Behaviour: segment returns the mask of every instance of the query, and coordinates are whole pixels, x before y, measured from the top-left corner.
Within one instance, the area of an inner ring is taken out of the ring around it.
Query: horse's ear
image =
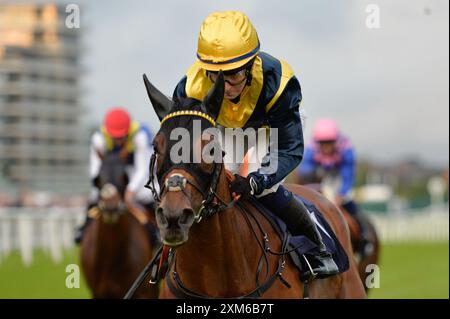
[[[212,116],[216,120],[219,115],[221,106],[223,101],[225,88],[224,76],[222,71],[220,71],[213,87],[204,99],[203,104],[206,109],[208,114]]]
[[[171,100],[157,89],[156,87],[152,85],[145,74],[143,74],[143,78],[146,89],[151,102],[156,113],[160,121],[164,116],[168,114],[171,109],[173,104]]]

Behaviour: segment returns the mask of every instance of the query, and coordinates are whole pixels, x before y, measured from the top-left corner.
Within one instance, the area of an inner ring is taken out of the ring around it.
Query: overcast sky
[[[175,85],[195,59],[198,32],[203,19],[212,11],[241,10],[248,15],[258,32],[262,50],[290,62],[301,83],[304,97],[303,104],[308,116],[304,135],[308,141],[315,121],[323,116],[337,119],[343,132],[351,137],[360,156],[381,162],[393,161],[412,156],[434,164],[448,165],[449,143],[449,103],[448,0],[384,0],[364,1],[360,0],[222,1],[201,0],[195,1],[74,1],[81,4],[81,29],[84,33],[86,75],[84,81],[87,92],[85,103],[88,108],[88,122],[100,122],[106,109],[119,104],[129,109],[134,117],[147,123],[157,130],[158,122],[146,95],[141,76],[145,72],[153,83],[170,96]],[[380,29],[366,28],[367,4],[377,4],[380,10]]]

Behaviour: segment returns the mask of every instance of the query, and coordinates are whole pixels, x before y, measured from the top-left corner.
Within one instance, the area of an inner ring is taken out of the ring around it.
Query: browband
[[[180,116],[196,116],[201,117],[205,119],[210,122],[213,126],[214,127],[216,127],[216,123],[212,117],[204,113],[199,111],[187,110],[183,110],[181,111],[177,111],[169,114],[164,117],[161,121],[161,126],[162,126],[164,122],[171,118],[177,117]]]

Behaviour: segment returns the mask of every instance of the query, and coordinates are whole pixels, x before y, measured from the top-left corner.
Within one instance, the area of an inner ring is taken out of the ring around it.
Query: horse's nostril
[[[162,226],[166,226],[168,225],[168,221],[164,214],[163,209],[164,208],[158,207],[156,213],[156,217],[158,224],[160,224]]]
[[[188,208],[183,209],[181,213],[180,211],[174,212],[169,211],[159,206],[156,212],[156,217],[158,225],[163,228],[168,229],[176,229],[181,227],[189,226],[193,223],[194,217],[194,213],[192,209]]]
[[[185,208],[184,210],[183,208],[183,213],[180,218],[179,220],[179,224],[182,225],[190,224],[194,218],[194,212],[193,210],[189,208]]]

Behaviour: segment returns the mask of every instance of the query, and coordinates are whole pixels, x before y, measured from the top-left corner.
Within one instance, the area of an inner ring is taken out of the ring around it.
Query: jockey
[[[124,108],[112,108],[107,112],[102,127],[92,135],[90,149],[90,177],[93,182],[98,175],[101,167],[102,159],[107,152],[117,152],[127,165],[127,173],[129,177],[129,182],[125,190],[124,199],[126,205],[134,205],[138,203],[143,207],[153,211],[153,198],[149,195],[144,186],[148,178],[148,161],[151,154],[151,144],[152,138],[150,130],[144,125],[131,120],[129,113]],[[99,193],[98,187],[92,187],[88,205],[88,210],[97,205]],[[75,242],[80,244],[84,230],[92,219],[88,214],[85,222],[77,231],[75,235]],[[148,222],[146,227],[153,232],[152,224]]]
[[[289,173],[300,163],[303,155],[303,138],[300,105],[302,96],[299,82],[289,64],[261,51],[257,32],[245,14],[235,11],[211,13],[203,22],[198,39],[197,60],[189,69],[176,87],[173,96],[174,100],[187,97],[203,100],[216,80],[219,71],[223,71],[225,80],[225,95],[217,121],[221,128],[256,128],[269,127],[278,129],[278,149],[265,153],[266,163],[268,158],[278,158],[278,166],[276,171],[269,171],[264,163],[252,168],[246,177],[235,174],[235,179],[230,185],[231,192],[244,198],[253,195],[273,212],[286,222],[288,228],[293,235],[305,235],[318,246],[319,251],[314,257],[318,266],[313,269],[320,278],[338,273],[337,266],[327,251],[317,227],[303,203],[295,199],[292,193],[281,184]],[[238,173],[241,165],[234,162],[227,165],[227,155],[225,155],[225,166],[234,173]]]
[[[357,222],[361,231],[361,243],[360,248],[361,252],[365,252],[365,247],[368,242],[367,235],[367,228],[365,224],[362,220],[360,211],[354,201],[352,195],[354,183],[355,168],[356,164],[354,148],[348,138],[341,134],[335,121],[330,119],[321,119],[316,124],[313,130],[313,139],[309,146],[306,147],[302,163],[298,169],[298,175],[302,178],[322,178],[328,176],[338,180],[339,188],[333,202],[339,207],[343,206]]]

